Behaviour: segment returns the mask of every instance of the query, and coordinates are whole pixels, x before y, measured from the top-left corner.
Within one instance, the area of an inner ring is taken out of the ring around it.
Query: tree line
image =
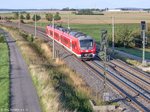
[[[15,20],[20,19],[21,22],[24,23],[24,20],[31,20],[32,19],[34,22],[36,18],[36,21],[39,21],[41,18],[42,17],[38,14],[34,14],[31,18],[31,15],[30,13],[25,13],[21,12],[19,15],[19,12],[13,12],[13,16],[8,17],[4,17],[3,19],[8,20]],[[52,21],[53,17],[55,21],[56,19],[56,21],[59,20],[61,20],[61,16],[60,16],[59,12],[54,13],[56,14],[48,13],[47,14],[46,12],[45,17],[47,21]],[[0,18],[1,19],[2,19],[1,15]]]

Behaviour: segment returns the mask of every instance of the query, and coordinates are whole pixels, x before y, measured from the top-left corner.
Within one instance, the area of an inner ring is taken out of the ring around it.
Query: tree
[[[31,16],[30,18],[30,13],[27,13],[26,16],[26,20],[30,20]]]
[[[32,18],[33,21],[35,21],[35,16],[36,18],[36,21],[39,21],[41,18],[41,16],[37,15],[36,16],[34,15]]]
[[[19,19],[19,13],[18,12],[14,12],[14,19]]]
[[[119,44],[124,46],[125,47],[133,47],[133,41],[134,37],[133,36],[134,32],[126,26],[124,26],[124,28],[118,32],[117,36],[118,37],[114,39],[116,39],[115,44],[117,40],[118,42],[116,43],[120,43]]]
[[[25,19],[25,18],[21,13],[20,18],[21,20]]]
[[[45,15],[46,20],[51,21],[52,21],[53,17],[54,16],[50,13],[49,13]]]
[[[59,12],[55,12],[57,13],[54,15],[54,20],[61,20],[61,15],[60,17]]]

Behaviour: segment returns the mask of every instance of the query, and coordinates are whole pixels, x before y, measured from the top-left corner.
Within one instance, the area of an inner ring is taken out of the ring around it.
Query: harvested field
[[[111,18],[114,17],[115,17],[115,23],[140,23],[141,20],[146,20],[149,24],[150,20],[150,13],[144,12],[116,12],[118,13],[114,12],[105,12],[104,15],[70,15],[70,23],[79,24],[111,24],[112,22]],[[64,15],[62,15],[62,21],[66,23],[67,23],[68,16]]]
[[[112,22],[111,18],[114,17],[115,17],[115,23],[140,23],[141,20],[146,20],[148,24],[149,22],[150,24],[150,13],[146,12],[104,12],[104,15],[76,15],[71,13],[73,12],[69,11],[58,11],[63,19],[60,21],[58,21],[66,24],[68,23],[68,14],[70,17],[70,24],[111,24]],[[37,14],[41,16],[42,19],[38,22],[47,22],[49,21],[45,20],[45,14],[49,12],[37,12]],[[9,16],[13,16],[13,14],[11,13],[0,13],[0,16],[4,17]],[[57,12],[57,11],[50,11],[49,13],[53,13],[53,14]],[[32,11],[31,15],[31,19],[34,13]],[[23,14],[24,16],[27,14]],[[32,20],[29,21],[32,22]]]

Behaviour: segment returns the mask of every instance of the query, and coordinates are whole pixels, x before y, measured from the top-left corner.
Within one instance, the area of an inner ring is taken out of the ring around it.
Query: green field
[[[0,43],[0,111],[3,109],[9,109],[9,82],[10,84],[9,79],[9,58],[8,47],[6,43]]]
[[[101,34],[101,30],[106,29],[108,31],[108,35],[111,36],[112,30],[112,25],[110,24],[70,24],[70,28],[73,29],[78,30],[76,31],[81,31],[93,37],[96,41],[97,42],[99,42]],[[133,31],[135,30],[139,30],[139,24],[135,24],[137,23],[133,24],[116,24],[115,27],[115,32],[121,31],[119,30],[125,28],[123,27],[128,27],[128,28],[133,29]],[[49,24],[51,23],[49,22],[50,23],[46,22],[37,22],[37,26],[43,27],[44,28]],[[67,27],[69,26],[66,24],[62,24],[62,26]]]
[[[142,58],[142,49],[138,49],[130,48],[125,48],[121,47],[119,48],[115,48],[118,50],[131,54]],[[145,57],[146,59],[150,59],[150,52],[148,48],[145,53]]]

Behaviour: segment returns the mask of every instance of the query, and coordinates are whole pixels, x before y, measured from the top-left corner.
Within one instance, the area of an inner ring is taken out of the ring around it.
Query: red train
[[[48,25],[46,28],[46,30],[47,36],[53,39],[53,29],[54,31],[54,37],[55,41],[62,45],[68,50],[72,53],[76,55],[78,58],[87,59],[91,59],[95,57],[96,51],[96,44],[94,40],[89,36],[81,32],[79,32],[74,30],[70,30],[60,26],[56,26],[55,24],[54,28],[52,25]]]

